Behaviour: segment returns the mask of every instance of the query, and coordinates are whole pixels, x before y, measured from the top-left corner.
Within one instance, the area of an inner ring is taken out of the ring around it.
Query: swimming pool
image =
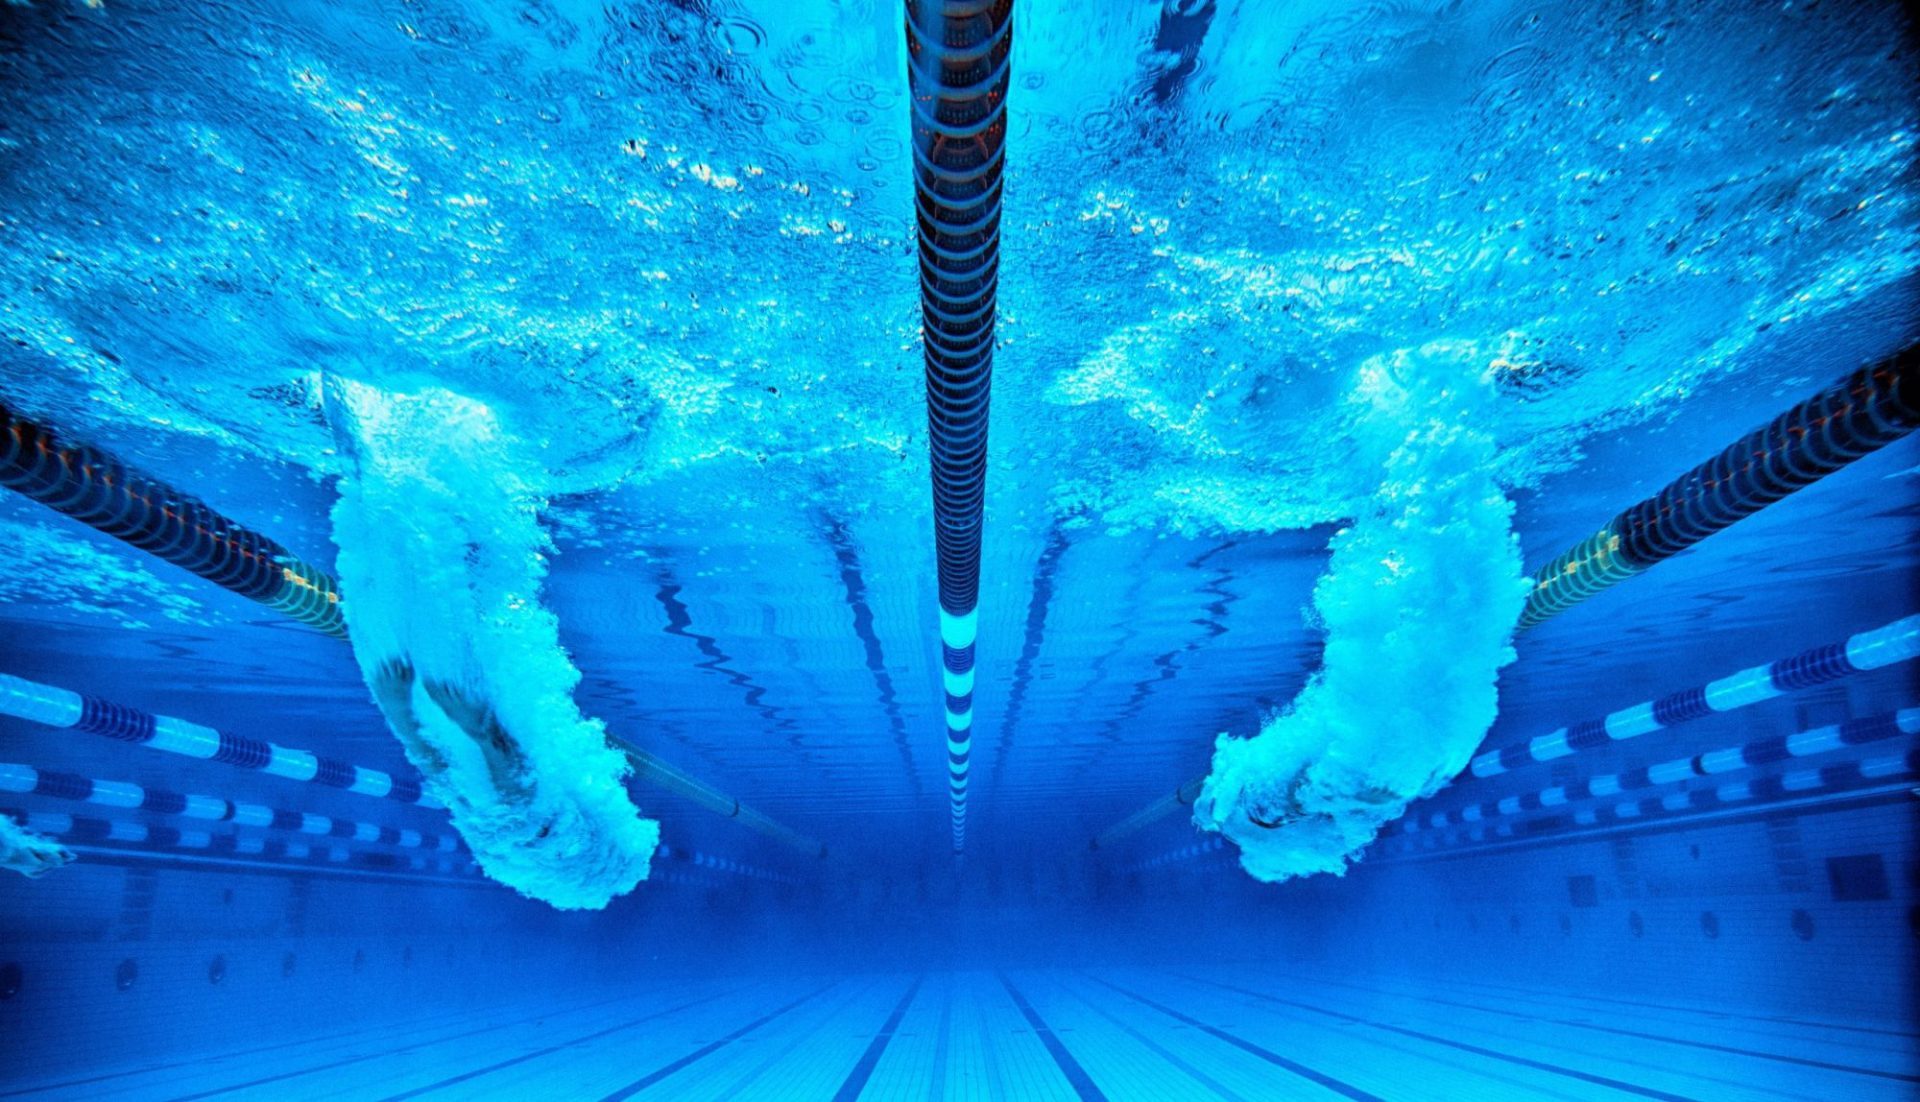
[[[0,1098],[1907,1098],[1919,1081],[1915,494],[1920,408],[1913,26],[1897,5],[1143,2],[1072,7],[1029,0],[259,3],[193,6],[42,1],[0,10],[0,871]]]

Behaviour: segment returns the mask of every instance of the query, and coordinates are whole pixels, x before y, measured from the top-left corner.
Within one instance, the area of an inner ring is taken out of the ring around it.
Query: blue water
[[[965,854],[954,854],[929,481],[902,10],[882,1],[35,3],[0,9],[0,408],[166,482],[340,580],[348,639],[323,634],[11,491],[0,498],[0,1098],[1905,1099],[1920,1082],[1915,674],[1917,439],[1902,439],[1517,636],[1529,574],[1753,428],[1920,335],[1915,28],[1896,4],[1017,3]],[[1849,639],[1859,671],[1760,694],[1713,690],[1713,713],[1624,736],[1640,706]],[[76,695],[165,718],[148,744],[87,733]],[[272,774],[303,751],[392,778],[347,788]],[[280,758],[162,752],[200,728],[276,745]],[[630,775],[607,735],[708,791]],[[1561,755],[1556,732],[1606,717],[1615,734]],[[1181,786],[1174,813],[1112,831]]]

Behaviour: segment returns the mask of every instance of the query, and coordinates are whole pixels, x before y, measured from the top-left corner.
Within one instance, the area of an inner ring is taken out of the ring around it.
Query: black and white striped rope
[[[96,448],[64,441],[43,427],[18,417],[0,402],[0,487],[9,488],[109,535],[338,638],[347,636],[336,580],[317,567],[299,559],[280,543],[231,519],[200,500],[147,475]]]
[[[955,617],[942,610],[941,627],[945,661],[942,672],[945,701],[946,748],[949,777],[951,824],[954,852],[959,853],[965,849],[967,788],[969,782],[975,675],[973,666],[974,636],[977,625],[977,612],[969,612],[965,617]]]
[[[955,854],[964,853],[972,723],[974,656],[996,312],[1001,207],[1013,23],[1013,0],[904,0],[921,292],[923,344],[942,646],[952,839]]]
[[[1896,440],[1920,426],[1920,345],[1912,345],[1853,373],[1804,400],[1669,483],[1661,491],[1616,515],[1597,533],[1535,574],[1533,589],[1518,624],[1521,630],[1533,627],[1598,592],[1643,571]]]

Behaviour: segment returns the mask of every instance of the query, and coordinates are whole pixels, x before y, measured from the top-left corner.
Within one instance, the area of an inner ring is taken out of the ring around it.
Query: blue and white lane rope
[[[803,881],[798,877],[742,862],[732,858],[683,849],[678,849],[662,844],[656,852],[658,857],[666,860],[689,864],[697,868],[790,886],[800,885]]]
[[[1124,872],[1135,873],[1168,866],[1189,861],[1221,851],[1226,847],[1226,840],[1218,835],[1212,835],[1151,857],[1141,859],[1122,867]]]
[[[152,847],[217,854],[347,863],[357,852],[335,840],[323,843],[294,839],[272,839],[254,832],[221,832],[147,824],[120,818],[81,817],[55,812],[0,808],[0,813],[37,834],[79,843],[108,843],[131,847]],[[417,871],[433,871],[457,875],[471,875],[478,866],[463,857],[408,855],[405,868]]]
[[[1470,844],[1525,840],[1546,835],[1625,826],[1687,815],[1737,811],[1744,805],[1760,806],[1825,797],[1843,797],[1874,786],[1905,785],[1920,775],[1920,746],[1829,764],[1810,763],[1760,778],[1689,788],[1683,782],[1697,776],[1722,775],[1760,764],[1805,758],[1920,732],[1920,708],[1891,713],[1722,749],[1621,774],[1599,776],[1426,819],[1425,826],[1410,818],[1388,826],[1377,844],[1379,855],[1394,858],[1443,850]],[[1140,872],[1206,856],[1224,848],[1221,838],[1203,839],[1125,867]],[[1657,790],[1637,798],[1613,800],[1609,797],[1648,788]],[[1523,821],[1523,817],[1537,811],[1546,813]]]
[[[1625,827],[1678,817],[1739,812],[1744,806],[1761,807],[1789,803],[1824,803],[1830,800],[1885,791],[1901,794],[1903,800],[1920,774],[1920,747],[1904,751],[1790,771],[1750,781],[1741,781],[1617,802],[1579,807],[1564,815],[1544,815],[1524,821],[1514,818],[1410,835],[1403,834],[1384,840],[1382,854],[1391,857],[1427,853],[1471,844],[1524,841],[1560,834]]]
[[[424,834],[420,831],[270,807],[199,794],[183,794],[126,783],[40,769],[29,765],[0,762],[0,792],[31,794],[106,806],[318,836],[449,853],[457,851],[457,842],[451,834]]]
[[[56,728],[79,730],[185,756],[214,761],[298,781],[315,783],[360,794],[430,808],[444,808],[444,804],[423,791],[419,782],[298,749],[222,732],[173,717],[156,715],[56,687],[0,673],[0,713]]]
[[[1718,776],[1752,768],[1817,756],[1852,747],[1920,733],[1920,707],[1907,709],[1729,746],[1612,774],[1599,774],[1534,791],[1468,805],[1453,811],[1408,816],[1386,830],[1409,834],[1512,817],[1589,800],[1602,800],[1648,788],[1675,789],[1694,778]],[[1709,789],[1677,790],[1651,799],[1657,804],[1672,804],[1671,810],[1682,810]],[[1627,808],[1646,801],[1626,801],[1617,806]],[[1620,817],[1633,818],[1634,811],[1620,811]],[[1788,783],[1788,791],[1798,790],[1795,783]]]
[[[1530,763],[1544,762],[1588,751],[1716,713],[1724,713],[1863,672],[1888,666],[1920,655],[1920,616],[1908,616],[1885,626],[1856,634],[1843,643],[1830,643],[1766,665],[1753,667],[1698,687],[1683,690],[1492,751],[1475,756],[1469,769],[1475,778],[1492,777]]]
[[[1711,714],[1722,713],[1920,656],[1920,616],[1908,616],[1879,628],[1858,633],[1842,643],[1830,643],[1772,663],[1744,670],[1703,686],[1680,691],[1518,743],[1477,755],[1468,770],[1475,779],[1493,777],[1528,764],[1574,755]],[[1157,804],[1112,827],[1102,840],[1121,837],[1158,817]],[[1191,803],[1192,795],[1184,785],[1169,800],[1182,804]]]

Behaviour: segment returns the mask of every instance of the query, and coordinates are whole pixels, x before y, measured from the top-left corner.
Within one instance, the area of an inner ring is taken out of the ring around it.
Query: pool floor
[[[1864,1099],[1912,1097],[1911,1034],[1874,1025],[1746,1016],[1601,999],[1582,1000],[1480,984],[1414,989],[1346,979],[1211,968],[1202,970],[1116,969],[700,979],[616,997],[421,1017],[401,1025],[339,1032],[298,1042],[80,1076],[6,1091],[8,1097],[362,1099],[951,1099],[972,1100],[1445,1098]]]

